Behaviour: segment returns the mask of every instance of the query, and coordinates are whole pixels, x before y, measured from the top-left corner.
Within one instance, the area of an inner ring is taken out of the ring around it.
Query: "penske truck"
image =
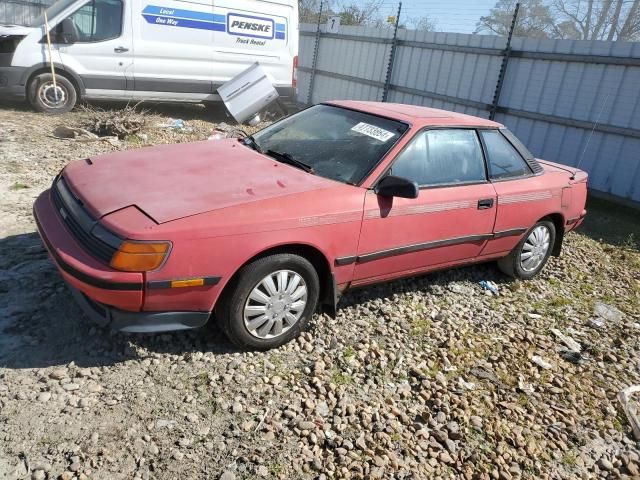
[[[114,100],[188,102],[220,102],[218,87],[258,62],[268,79],[284,99],[295,97],[298,50],[298,6],[296,0],[58,0],[29,26],[0,25],[0,98],[26,99],[38,111],[52,114],[68,112],[80,100]]]

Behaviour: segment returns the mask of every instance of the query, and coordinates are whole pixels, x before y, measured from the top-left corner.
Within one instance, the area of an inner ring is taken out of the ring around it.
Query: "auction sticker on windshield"
[[[387,141],[394,136],[394,133],[386,130],[364,122],[361,122],[351,128],[351,130],[368,136],[382,142],[386,142]]]

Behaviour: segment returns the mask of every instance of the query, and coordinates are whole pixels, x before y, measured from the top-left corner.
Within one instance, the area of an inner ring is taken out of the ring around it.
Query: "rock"
[[[453,463],[453,460],[449,453],[445,451],[439,452],[438,459],[440,462],[448,464]]]
[[[234,402],[232,406],[232,412],[235,413],[239,413],[243,411],[243,407],[241,403],[237,402]]]
[[[307,421],[303,421],[298,424],[298,427],[302,430],[314,430],[316,427],[315,423]]]
[[[45,480],[46,478],[46,474],[44,470],[37,469],[39,470],[33,470],[31,477],[32,480]]]
[[[49,392],[43,392],[39,394],[37,398],[38,401],[43,403],[48,402],[51,398],[51,393]]]
[[[603,457],[602,456],[598,462],[598,465],[602,470],[609,471],[613,470],[614,468],[613,464],[607,459]]]
[[[316,414],[322,417],[325,417],[329,415],[330,411],[328,404],[324,401],[318,403],[315,408]]]
[[[65,378],[69,375],[67,375],[67,370],[63,368],[53,370],[49,375],[49,378],[56,380],[60,380]]]
[[[233,472],[229,471],[226,471],[222,473],[222,474],[219,478],[219,480],[235,480],[236,478],[235,474]]]
[[[67,391],[75,391],[80,389],[80,387],[78,384],[74,383],[67,383],[63,385],[62,388]]]
[[[269,474],[269,470],[266,466],[262,465],[256,469],[256,474],[260,477],[267,477]]]
[[[477,416],[471,416],[470,419],[471,424],[474,428],[479,430],[483,428],[483,421],[481,417]]]
[[[184,458],[184,454],[178,450],[174,450],[171,455],[175,460],[180,461]]]

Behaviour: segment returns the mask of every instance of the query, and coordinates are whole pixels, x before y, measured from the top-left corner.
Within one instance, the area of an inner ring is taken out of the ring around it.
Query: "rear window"
[[[285,119],[253,135],[262,151],[272,150],[289,155],[313,168],[315,174],[328,178],[350,184],[360,184],[409,127],[405,123],[361,112],[329,105],[317,105]]]
[[[523,158],[513,145],[497,130],[483,130],[481,134],[485,144],[487,152],[490,179],[502,179],[527,175],[532,172]]]

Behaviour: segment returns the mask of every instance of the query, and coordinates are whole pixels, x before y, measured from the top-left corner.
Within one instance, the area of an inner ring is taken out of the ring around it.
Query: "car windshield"
[[[55,17],[72,4],[77,2],[77,0],[59,0],[48,7],[45,11],[46,12],[48,21],[51,22]],[[44,11],[29,25],[32,27],[39,27],[45,24]]]
[[[255,134],[248,143],[252,146],[280,161],[291,164],[311,173],[345,183],[357,185],[365,178],[408,128],[405,123],[349,109],[327,105],[317,105],[278,122]]]

